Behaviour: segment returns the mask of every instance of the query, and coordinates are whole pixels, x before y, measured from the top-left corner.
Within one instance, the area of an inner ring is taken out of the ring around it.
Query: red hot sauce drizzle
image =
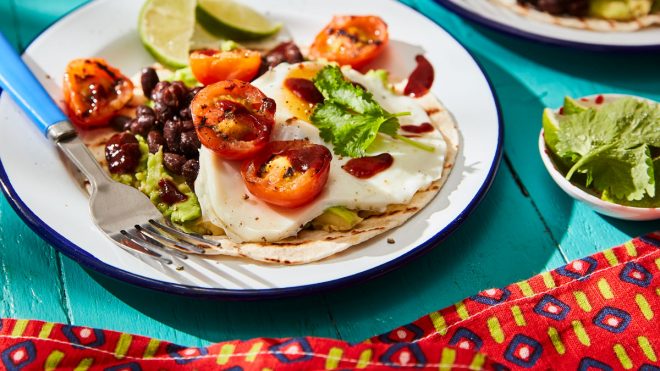
[[[301,78],[295,78],[287,78],[284,83],[285,87],[287,88],[295,95],[299,98],[309,103],[313,104],[317,104],[323,102],[324,98],[322,94],[318,90],[315,86],[313,82],[309,80]]]
[[[425,57],[421,55],[417,55],[416,58],[417,65],[415,69],[409,77],[408,82],[404,90],[404,95],[416,97],[420,97],[428,93],[434,81],[434,71],[433,67]]]
[[[367,179],[389,168],[392,164],[394,159],[388,152],[374,156],[364,157],[351,159],[344,165],[342,167],[345,171],[354,176],[361,179]]]
[[[419,125],[402,125],[401,128],[403,130],[410,133],[420,134],[423,133],[431,132],[435,129],[434,128],[430,123],[423,123]]]

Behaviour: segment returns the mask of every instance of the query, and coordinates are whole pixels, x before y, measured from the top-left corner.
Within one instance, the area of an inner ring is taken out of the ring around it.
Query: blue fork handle
[[[69,121],[67,117],[57,105],[21,59],[17,53],[4,36],[0,32],[0,87],[11,96],[14,100],[32,119],[35,124],[44,135],[47,135],[48,128],[57,123],[64,121]]]

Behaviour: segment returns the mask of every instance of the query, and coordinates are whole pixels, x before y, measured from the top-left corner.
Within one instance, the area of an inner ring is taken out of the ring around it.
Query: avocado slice
[[[327,209],[319,216],[311,221],[313,229],[329,231],[344,231],[352,229],[352,228],[363,220],[356,212],[341,206],[335,206]]]

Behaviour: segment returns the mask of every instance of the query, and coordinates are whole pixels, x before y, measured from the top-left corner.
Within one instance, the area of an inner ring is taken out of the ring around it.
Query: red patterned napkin
[[[87,370],[163,370],[186,369],[258,370],[271,369],[286,370],[385,369],[430,368],[438,370],[461,369],[548,369],[617,370],[621,369],[660,370],[660,233],[654,233],[592,256],[573,261],[567,265],[506,287],[486,290],[407,325],[357,344],[322,338],[259,339],[224,342],[201,348],[186,347],[145,337],[110,331],[30,320],[3,319],[0,325],[0,362],[6,370],[64,369]]]

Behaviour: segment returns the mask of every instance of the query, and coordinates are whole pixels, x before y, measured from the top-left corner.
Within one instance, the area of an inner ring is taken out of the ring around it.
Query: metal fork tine
[[[174,247],[191,253],[204,254],[204,250],[201,247],[194,245],[182,240],[175,239],[167,235],[162,231],[147,224],[142,226],[141,227],[143,231],[145,230],[151,233],[154,238],[156,238],[168,248],[174,249]],[[168,246],[168,244],[175,246]]]
[[[148,225],[143,226],[135,225],[135,229],[142,235],[149,240],[161,248],[166,249],[170,253],[174,254],[186,260],[188,257],[185,253],[179,250],[180,249],[187,251],[191,251],[186,248],[186,246],[182,246],[179,242],[169,238],[163,235],[152,227]]]
[[[167,265],[171,265],[173,263],[171,259],[169,259],[154,251],[151,248],[145,241],[131,235],[124,230],[123,229],[120,233],[130,242],[136,245],[143,250],[140,250],[127,244],[123,241],[116,237],[113,238],[120,246],[127,251],[132,252],[136,252],[140,254],[148,256],[157,260]]]
[[[149,222],[154,226],[163,230],[182,239],[187,239],[191,240],[211,246],[220,247],[221,243],[217,241],[208,240],[202,236],[198,234],[194,233],[185,233],[164,223],[162,223],[156,220],[150,219],[149,218]]]
[[[202,236],[195,234],[183,232],[167,224],[151,219],[149,221],[150,225],[148,226],[159,233],[159,234],[168,236],[175,239],[186,246],[190,249],[199,254],[205,254],[207,250],[203,247],[220,246],[220,244],[214,241],[205,240]]]
[[[158,234],[148,230],[139,225],[135,225],[135,228],[140,235],[148,242],[156,246],[157,248],[165,250],[168,254],[172,254],[182,259],[187,259],[188,257],[186,254],[168,245],[169,241],[161,241],[165,240],[162,236]]]

